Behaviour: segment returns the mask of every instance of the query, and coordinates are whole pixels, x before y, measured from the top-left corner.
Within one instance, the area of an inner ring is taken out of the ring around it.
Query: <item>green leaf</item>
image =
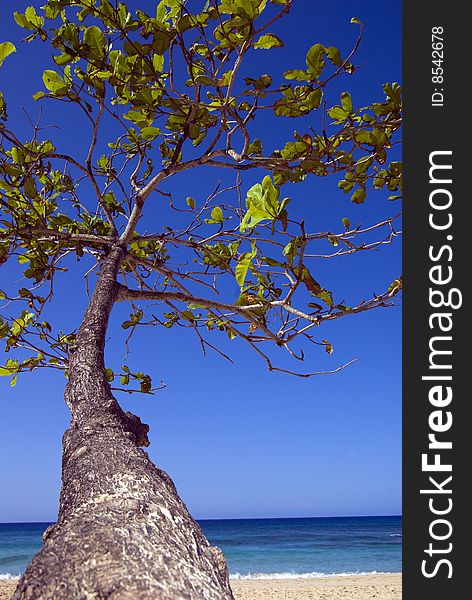
[[[229,85],[232,75],[233,71],[231,70],[227,70],[218,80],[218,85],[221,87],[226,87]]]
[[[347,120],[347,119],[349,115],[344,109],[342,106],[336,105],[327,111],[329,116],[334,119],[336,123],[340,124]]]
[[[361,175],[366,173],[373,162],[373,158],[371,157],[363,157],[356,162],[356,173]]]
[[[86,29],[84,33],[84,41],[90,48],[94,57],[100,59],[104,57],[106,50],[106,39],[99,27],[95,26],[91,26]]]
[[[153,127],[145,127],[141,129],[141,136],[145,139],[151,141],[155,139],[161,132],[159,128]]]
[[[351,115],[353,111],[353,107],[351,95],[347,92],[342,92],[341,95],[341,104],[344,111],[349,115]]]
[[[391,84],[386,83],[383,87],[385,93],[388,100],[397,108],[401,108],[402,104],[402,100],[401,96],[402,92],[401,86],[395,82]]]
[[[37,16],[35,9],[32,5],[26,9],[24,14],[14,12],[14,19],[18,25],[24,28],[28,29],[33,30],[41,28],[44,24],[44,18]]]
[[[195,209],[196,205],[196,204],[195,200],[191,197],[187,197],[186,199],[186,203],[191,209]]]
[[[62,66],[70,63],[74,60],[73,56],[66,53],[63,54],[58,56],[54,56],[53,59],[55,63],[59,66]]]
[[[6,58],[13,53],[16,52],[16,48],[14,44],[10,42],[3,42],[1,43],[0,44],[0,65],[1,67],[5,58]]]
[[[131,111],[123,115],[123,118],[132,122],[141,127],[145,127],[149,120],[142,112],[132,111]]]
[[[342,219],[342,223],[348,231],[349,227],[350,229],[351,224],[349,218],[346,217]]]
[[[14,12],[13,16],[15,21],[20,27],[28,29],[34,29],[34,27],[30,23],[24,14],[18,13],[19,12]]]
[[[257,41],[253,44],[255,49],[268,49],[280,47],[283,47],[284,45],[283,41],[277,36],[273,34],[269,33],[270,34],[265,34],[259,37]]]
[[[375,145],[375,140],[374,140],[371,132],[363,130],[356,132],[355,136],[355,140],[360,143],[363,144]]]
[[[24,187],[24,191],[26,196],[31,199],[36,197],[37,193],[36,185],[35,180],[31,177],[27,177],[25,180]]]
[[[310,74],[306,71],[298,69],[294,69],[296,70],[289,70],[285,72],[284,73],[284,78],[288,80],[305,81],[309,80],[310,76]]]
[[[322,100],[323,94],[322,90],[319,87],[311,92],[310,93],[307,97],[306,102],[307,107],[312,110],[318,108],[320,105]]]
[[[212,79],[206,75],[200,74],[195,77],[195,83],[200,84],[198,85],[217,87],[217,83]]]
[[[342,66],[343,62],[340,53],[339,49],[336,47],[328,47],[330,48],[326,48],[326,54],[329,59],[332,63],[334,65],[338,67]]]
[[[194,321],[198,319],[199,318],[195,316],[191,310],[183,310],[180,315],[184,320],[193,321]]]
[[[166,6],[164,1],[160,1],[156,9],[156,19],[159,23],[163,24],[167,17],[167,11]]]
[[[0,366],[0,376],[9,376],[13,373],[11,373],[10,370]]]
[[[270,176],[265,176],[261,184],[256,184],[248,190],[246,200],[247,211],[240,225],[240,231],[243,232],[247,229],[254,227],[263,220],[274,220],[278,218],[281,212],[288,203],[288,199],[284,199],[280,205],[278,201],[280,192],[278,187],[273,184]]]
[[[332,308],[334,304],[332,292],[328,290],[324,289],[323,288],[319,294],[317,294],[317,297],[324,301],[330,308]]]
[[[245,253],[240,256],[238,263],[235,269],[235,274],[236,280],[240,287],[242,288],[244,285],[248,270],[251,264],[252,260],[254,256],[254,253]]]
[[[284,267],[285,266],[284,263],[269,257],[262,257],[261,260],[265,262],[268,266],[276,267],[276,266],[280,267]]]
[[[222,209],[218,206],[217,206],[215,207],[214,207],[211,213],[211,218],[209,219],[205,219],[206,224],[220,224],[224,222],[224,217]]]
[[[176,29],[180,32],[184,32],[191,28],[196,26],[197,24],[196,19],[190,15],[185,15],[179,19],[176,25]]]
[[[346,194],[352,190],[354,186],[354,182],[345,180],[342,180],[338,182],[338,187],[343,190],[345,194]]]
[[[43,76],[43,80],[45,87],[55,95],[64,95],[67,90],[67,86],[65,82],[60,75],[56,72],[52,70],[45,70]]]
[[[211,215],[212,220],[216,223],[222,223],[224,220],[224,218],[222,210],[219,206],[217,206],[212,210]]]
[[[287,244],[283,250],[283,255],[286,256],[289,263],[291,265],[296,257],[301,246],[302,240],[298,237],[292,240]]]
[[[46,96],[45,92],[41,91],[39,91],[33,95],[33,99],[36,101],[41,99],[42,98]]]
[[[259,90],[263,90],[269,88],[272,83],[272,78],[269,74],[264,74],[257,79],[255,79],[248,77],[244,79],[246,85],[253,85],[254,89]]]
[[[160,74],[163,70],[164,64],[164,56],[158,54],[154,54],[153,57],[153,65],[156,71],[160,72]]]
[[[353,193],[351,197],[351,201],[357,204],[361,204],[363,203],[365,199],[367,194],[365,189],[363,188],[359,188],[361,189],[358,189]]]
[[[249,146],[247,152],[249,154],[254,154],[258,156],[262,156],[262,143],[260,139],[256,138]]]
[[[322,71],[326,64],[324,60],[325,53],[325,49],[323,45],[319,44],[316,44],[309,49],[306,58],[306,63],[308,71],[310,74],[312,79],[317,79],[320,75]]]

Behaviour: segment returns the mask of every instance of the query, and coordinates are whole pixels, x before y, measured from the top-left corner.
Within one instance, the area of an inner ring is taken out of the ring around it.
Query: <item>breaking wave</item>
[[[369,571],[371,572],[358,572],[328,573],[317,572],[301,573],[287,572],[242,574],[238,573],[232,573],[229,577],[233,580],[246,580],[257,579],[261,580],[280,579],[313,579],[318,578],[341,577],[376,575],[381,575],[392,574],[388,572]]]

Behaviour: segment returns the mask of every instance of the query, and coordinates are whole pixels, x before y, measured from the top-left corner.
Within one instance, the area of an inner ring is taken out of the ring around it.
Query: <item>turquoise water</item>
[[[401,517],[351,517],[345,518],[246,519],[198,521],[211,543],[220,547],[226,556],[231,578],[317,577],[338,574],[385,572],[401,572],[402,525]],[[21,574],[34,554],[41,547],[41,535],[50,523],[21,523],[17,524],[0,524],[0,578],[14,577]]]

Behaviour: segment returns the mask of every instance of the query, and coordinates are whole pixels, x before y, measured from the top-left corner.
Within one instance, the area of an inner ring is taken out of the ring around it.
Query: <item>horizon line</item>
[[[379,514],[375,515],[342,515],[320,516],[300,516],[278,517],[229,517],[207,518],[192,517],[197,521],[231,521],[254,520],[285,520],[308,519],[326,519],[369,518],[381,518],[402,517],[402,514]],[[55,523],[55,521],[48,520],[44,521],[0,521],[0,525],[5,525],[9,524],[13,525],[20,524],[46,524]]]

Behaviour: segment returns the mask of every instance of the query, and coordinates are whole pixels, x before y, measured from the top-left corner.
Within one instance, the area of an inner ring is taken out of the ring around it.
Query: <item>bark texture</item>
[[[78,334],[76,347],[71,357],[70,373],[65,398],[71,412],[71,424],[63,439],[62,486],[58,521],[45,532],[43,547],[30,563],[13,596],[13,600],[37,599],[58,600],[145,599],[166,600],[192,599],[211,600],[233,600],[225,560],[220,550],[211,546],[179,497],[173,483],[167,474],[153,465],[145,451],[139,447],[148,445],[148,427],[137,417],[122,410],[112,395],[104,369],[104,350],[106,330],[118,287],[116,276],[123,251],[118,247],[109,254],[102,267],[98,283]]]

